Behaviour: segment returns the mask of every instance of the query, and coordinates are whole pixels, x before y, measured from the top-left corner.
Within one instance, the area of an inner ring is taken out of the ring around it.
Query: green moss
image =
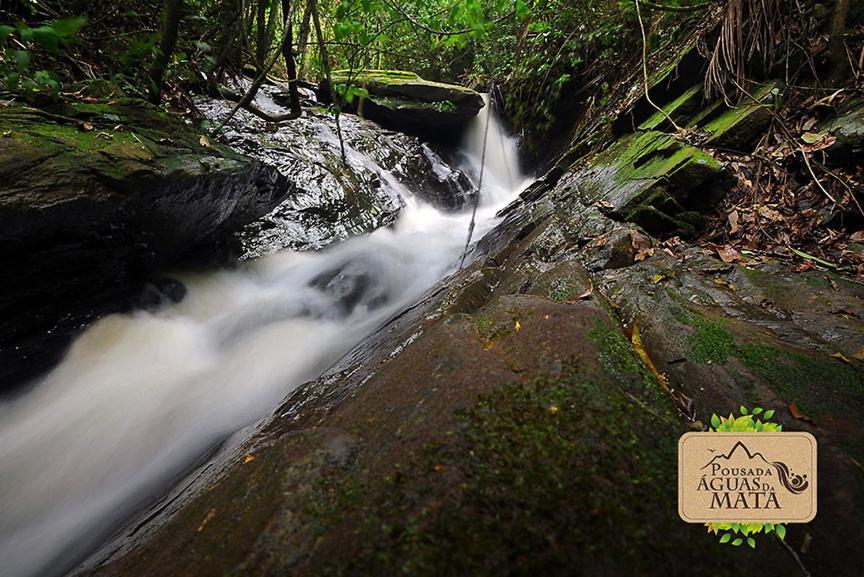
[[[637,128],[641,130],[653,130],[668,122],[667,117],[671,117],[678,122],[681,115],[682,109],[688,109],[693,103],[701,92],[702,86],[698,84],[683,93],[673,101],[662,107],[662,111],[657,111]]]
[[[719,322],[700,317],[692,316],[689,323],[696,331],[691,339],[691,360],[702,363],[721,363],[736,352],[736,344],[734,338]]]
[[[638,383],[653,394],[658,393],[662,390],[654,375],[638,356],[631,343],[627,341],[621,331],[598,321],[588,335],[597,347],[605,371],[613,381],[623,384],[630,383]]]
[[[549,298],[556,302],[561,303],[567,302],[567,301],[572,299],[576,295],[571,295],[574,288],[572,279],[568,278],[561,278],[553,281],[550,286],[549,293]]]
[[[691,360],[702,363],[725,363],[731,356],[739,359],[749,372],[783,396],[786,402],[795,401],[804,409],[816,414],[834,413],[851,414],[852,408],[864,402],[864,373],[855,367],[827,355],[814,354],[776,347],[760,343],[739,343],[722,323],[690,313],[684,316],[685,322],[695,329],[690,340]],[[754,385],[737,372],[736,381],[752,389]]]
[[[816,413],[839,412],[847,412],[851,409],[848,403],[843,402],[844,398],[857,397],[864,402],[864,375],[854,367],[828,356],[822,357],[780,349],[760,344],[744,344],[737,348],[736,354],[750,370],[783,395],[787,401],[796,400],[801,408]],[[833,389],[839,394],[826,394],[826,387]]]
[[[331,75],[332,81],[337,84],[347,83],[350,77],[352,84],[359,86],[364,86],[372,93],[379,93],[383,95],[396,95],[403,94],[407,91],[414,95],[416,89],[427,92],[432,96],[426,100],[440,100],[440,96],[444,90],[452,96],[478,98],[480,97],[475,91],[462,86],[426,80],[415,73],[407,71],[391,70],[362,69],[353,71],[343,70],[334,71]]]
[[[680,432],[675,419],[660,419],[618,388],[581,380],[577,364],[571,362],[559,377],[544,375],[526,383],[506,382],[456,417],[457,425],[444,441],[412,456],[388,478],[381,496],[366,510],[352,540],[359,550],[325,568],[329,574],[496,575],[580,574],[579,567],[605,566],[612,574],[666,575],[672,554],[692,569],[709,567],[728,552],[708,539],[691,539],[703,530],[681,524],[676,514],[675,493],[667,489],[675,484],[675,443]]]

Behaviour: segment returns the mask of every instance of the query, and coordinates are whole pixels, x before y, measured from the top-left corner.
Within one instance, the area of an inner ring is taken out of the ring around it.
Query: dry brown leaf
[[[860,230],[853,233],[849,236],[849,240],[853,241],[854,242],[864,242],[864,230]]]
[[[197,532],[201,532],[210,520],[215,516],[216,512],[216,508],[211,508],[206,515],[197,528]]]
[[[730,225],[730,234],[736,234],[739,230],[739,215],[737,211],[733,209],[728,215],[728,221]]]
[[[591,248],[597,248],[605,246],[609,239],[610,233],[605,233],[595,238],[590,242],[586,245]]]
[[[792,401],[788,406],[790,413],[795,419],[810,423],[810,424],[815,426],[815,423],[812,418],[802,412],[798,406],[796,402]]]
[[[93,124],[85,122],[85,123],[82,124],[82,129],[85,131],[90,131],[94,130],[94,128]]]
[[[766,206],[763,205],[758,207],[758,211],[759,215],[766,219],[771,221],[776,222],[784,220],[782,215],[778,212]]]
[[[650,356],[644,346],[642,342],[639,330],[638,320],[634,320],[632,328],[632,332],[630,337],[631,343],[639,356],[648,367],[654,375],[663,389],[667,392],[671,394],[671,391],[666,381],[666,377],[658,371]]]
[[[212,147],[212,145],[209,139],[206,135],[202,135],[199,140],[200,145],[207,148]]]
[[[741,256],[734,248],[729,245],[725,245],[721,247],[716,249],[718,255],[723,262],[730,263],[742,260],[741,259]]]
[[[847,357],[841,352],[836,352],[831,355],[832,359],[833,358],[840,360],[840,361],[850,365],[852,364],[851,360]]]
[[[593,283],[589,277],[588,282],[588,286],[585,292],[584,292],[578,296],[579,301],[580,300],[584,300],[590,298],[593,294]]]

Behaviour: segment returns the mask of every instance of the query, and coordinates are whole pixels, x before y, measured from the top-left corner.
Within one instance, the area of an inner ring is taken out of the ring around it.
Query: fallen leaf
[[[211,508],[205,517],[201,522],[197,528],[197,532],[201,532],[208,522],[215,516],[216,512],[216,508]]]
[[[656,284],[667,278],[664,274],[659,273],[654,275],[653,275],[651,279],[654,284]]]
[[[94,128],[93,124],[85,122],[85,123],[82,124],[82,129],[85,131],[90,131],[94,130]]]
[[[593,248],[603,247],[607,242],[611,233],[605,233],[595,238],[589,243],[588,242],[588,247]]]
[[[250,454],[246,454],[244,457],[244,461],[243,462],[244,464],[254,460],[254,456]]]
[[[11,128],[10,130],[3,131],[2,135],[3,137],[7,137],[11,136],[12,132]]]
[[[634,320],[630,337],[631,343],[639,356],[652,372],[663,389],[670,394],[672,393],[667,383],[664,375],[659,372],[650,356],[644,346],[642,342],[638,324],[638,320]]]
[[[733,291],[735,290],[735,286],[731,283],[721,277],[717,277],[714,279],[716,284],[720,286],[723,286]]]
[[[641,232],[631,228],[629,231],[632,247],[638,251],[647,249],[653,247],[653,242],[649,236]]]
[[[521,324],[519,320],[517,319],[515,322],[514,328],[515,332],[519,332],[521,329]]]
[[[736,234],[739,230],[739,215],[736,210],[732,210],[728,215],[728,219],[730,226],[730,234]]]
[[[440,472],[444,469],[444,465],[439,463],[437,464],[435,464],[434,467],[433,467],[436,472]]]
[[[741,260],[741,256],[734,248],[729,245],[725,245],[717,249],[718,255],[723,262],[730,263],[735,262]]]
[[[801,273],[813,269],[814,265],[812,261],[807,260],[792,269],[792,272]]]
[[[113,139],[113,135],[107,132],[101,131],[95,136],[104,140],[111,140]]]
[[[206,135],[202,135],[199,140],[200,145],[207,148],[212,147],[212,145],[210,141]]]
[[[795,419],[810,423],[810,424],[815,426],[815,423],[812,418],[802,412],[798,406],[796,402],[792,401],[788,406],[790,413]]]
[[[555,405],[550,405],[548,410],[551,415],[554,415],[558,413],[559,411],[559,407]]]
[[[839,360],[845,363],[851,365],[852,363],[843,353],[839,352],[836,352],[831,355],[831,357]]]
[[[807,144],[815,144],[820,141],[827,136],[827,132],[812,133],[814,132],[805,132],[801,137],[802,141],[803,141]]]
[[[649,248],[645,249],[642,249],[637,252],[634,258],[634,262],[642,262],[647,258],[654,255],[655,249],[653,248]]]
[[[784,220],[782,215],[778,212],[766,206],[762,205],[757,208],[759,215],[766,219],[771,221],[776,222]]]
[[[590,298],[593,294],[593,284],[589,277],[588,282],[588,286],[586,290],[581,294],[578,297],[579,300],[584,300]]]
[[[853,241],[854,242],[864,242],[864,230],[859,230],[850,235],[849,240]]]

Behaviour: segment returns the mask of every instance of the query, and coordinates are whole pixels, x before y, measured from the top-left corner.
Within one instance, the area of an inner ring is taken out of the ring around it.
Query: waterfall
[[[368,335],[457,268],[471,212],[444,213],[410,196],[395,225],[315,252],[279,252],[248,263],[238,270],[178,275],[189,291],[183,302],[156,311],[107,316],[86,329],[71,346],[62,362],[22,396],[0,404],[0,575],[10,577],[60,574],[96,547],[114,529],[222,440],[272,411],[296,386],[315,378]],[[495,214],[527,184],[519,169],[515,144],[493,117],[489,124],[485,173],[474,238],[479,239],[496,223]],[[470,173],[478,174],[488,105],[468,132],[464,152]]]

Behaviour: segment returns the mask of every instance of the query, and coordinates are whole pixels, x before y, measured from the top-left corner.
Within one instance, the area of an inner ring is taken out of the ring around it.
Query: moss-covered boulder
[[[581,201],[586,204],[598,204],[616,218],[637,223],[654,232],[676,232],[683,235],[692,235],[699,229],[700,221],[696,208],[713,196],[709,184],[723,173],[722,165],[709,154],[685,143],[673,135],[655,131],[648,131],[634,134],[620,140],[598,155],[588,160],[575,185]]]
[[[827,150],[832,160],[843,162],[851,162],[859,160],[864,150],[864,100],[856,98],[849,101],[842,106],[836,118],[827,123],[824,129],[836,137],[834,144]]]
[[[156,267],[168,265],[193,250],[210,249],[226,233],[262,215],[282,201],[291,190],[287,180],[272,169],[213,143],[185,123],[140,101],[120,100],[68,104],[48,111],[18,105],[0,110],[0,266],[5,272],[0,291],[0,383],[11,384],[40,371],[54,359],[72,331],[101,310],[125,307]]]
[[[344,93],[346,86],[365,89],[369,95],[353,97],[349,109],[386,127],[412,134],[448,140],[459,134],[483,106],[483,98],[475,91],[461,86],[425,80],[413,72],[377,70],[361,70],[357,71],[333,71],[332,80],[338,92]],[[321,97],[329,99],[329,89],[324,81],[320,88]]]
[[[749,87],[748,93],[740,96],[736,104],[730,106],[722,99],[705,102],[702,83],[695,85],[686,90],[653,114],[638,127],[639,131],[656,130],[672,131],[674,128],[669,121],[670,117],[677,126],[706,133],[705,144],[709,147],[720,147],[745,152],[750,151],[771,120],[774,112],[782,99],[782,83],[774,81],[762,84],[754,84]]]

